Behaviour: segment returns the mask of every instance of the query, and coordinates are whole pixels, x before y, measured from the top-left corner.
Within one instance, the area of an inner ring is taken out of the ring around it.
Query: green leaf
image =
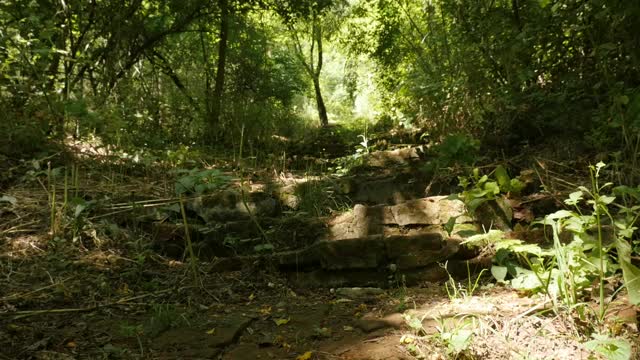
[[[516,267],[516,276],[511,280],[511,284],[515,289],[520,290],[534,290],[539,288],[543,285],[533,271],[518,267]],[[545,278],[544,275],[540,277]]]
[[[504,197],[497,197],[495,201],[498,206],[508,221],[510,223],[513,219],[513,209],[510,205],[505,199]]]
[[[468,203],[467,206],[470,212],[473,213],[479,206],[488,201],[488,199],[484,198],[475,198]]]
[[[11,204],[11,205],[15,205],[17,204],[17,200],[15,197],[8,195],[4,195],[0,197],[0,203],[3,202],[7,202]]]
[[[493,229],[486,233],[472,236],[460,244],[465,244],[473,246],[483,246],[488,244],[492,244],[498,242],[502,240],[504,233],[503,231]]]
[[[584,344],[587,349],[594,351],[602,355],[609,360],[626,360],[631,358],[631,344],[627,341],[623,339],[610,338],[608,335],[594,334],[592,336],[594,340],[589,341]]]
[[[600,200],[603,204],[608,205],[612,203],[615,199],[615,197],[613,196],[600,196]]]
[[[577,191],[570,194],[568,199],[564,200],[565,204],[574,206],[578,204],[583,198],[583,192],[581,191]]]
[[[560,210],[556,212],[548,215],[544,218],[546,219],[553,220],[561,219],[569,217],[574,216],[574,213],[566,210]]]
[[[523,182],[516,178],[512,179],[511,178],[509,186],[510,190],[509,191],[513,193],[518,194],[524,189],[525,185]]]
[[[254,246],[254,251],[259,252],[265,252],[274,250],[274,246],[271,244],[262,244]]]
[[[466,350],[470,344],[473,333],[471,330],[465,329],[459,329],[451,333],[446,332],[441,335],[443,339],[448,343],[449,352],[454,354],[458,354]]]
[[[495,177],[500,188],[501,190],[502,188],[504,192],[510,191],[510,186],[511,180],[506,170],[502,165],[498,165],[495,170]]]
[[[618,258],[622,269],[625,286],[627,290],[630,302],[635,305],[640,305],[640,269],[631,263],[632,248],[628,241],[618,237],[615,242],[618,253]]]
[[[85,204],[77,204],[74,213],[74,218],[78,218],[78,217],[87,207],[87,205]]]
[[[486,190],[488,194],[497,195],[500,193],[500,188],[497,182],[488,182],[484,184],[484,189]]]
[[[627,186],[618,186],[613,189],[613,192],[618,195],[628,195],[632,197],[637,200],[640,199],[640,189],[638,188],[634,188]]]
[[[453,216],[455,217],[450,217],[447,222],[443,227],[449,236],[451,236],[451,234],[455,226],[456,220],[459,216]]]
[[[491,273],[495,279],[499,282],[504,282],[508,273],[508,269],[507,267],[495,265],[491,267]]]
[[[623,105],[627,105],[629,102],[629,97],[625,95],[623,95],[616,98],[617,102]]]

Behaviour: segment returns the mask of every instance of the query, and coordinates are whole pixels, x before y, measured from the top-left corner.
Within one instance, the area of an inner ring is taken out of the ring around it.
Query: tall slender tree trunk
[[[312,42],[315,41],[317,45],[317,55],[318,53],[317,63],[314,71],[313,66],[313,48],[312,46],[311,59],[311,69],[316,99],[319,118],[322,127],[326,127],[329,123],[325,104],[322,96],[320,84],[320,76],[323,64],[323,54],[322,29],[319,18],[314,13],[312,36]]]
[[[220,33],[220,37],[218,49],[218,56],[216,73],[215,84],[211,106],[211,112],[209,122],[209,132],[210,138],[215,138],[218,131],[217,127],[219,126],[221,112],[223,105],[224,88],[225,74],[226,56],[228,44],[229,26],[229,15],[228,0],[219,0],[218,2],[221,12]]]
[[[317,104],[317,108],[321,125],[321,126],[325,127],[329,125],[327,112],[326,108],[321,92],[319,77],[314,76],[313,79],[315,94]]]

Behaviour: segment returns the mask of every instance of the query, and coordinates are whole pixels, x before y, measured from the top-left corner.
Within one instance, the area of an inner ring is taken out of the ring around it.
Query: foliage
[[[175,188],[176,195],[187,194],[194,194],[199,195],[221,189],[227,186],[232,179],[232,177],[224,174],[218,169],[192,169],[190,170],[182,169],[175,170],[176,174],[181,175],[176,181]]]
[[[475,162],[480,143],[476,140],[464,134],[453,134],[445,137],[443,141],[430,150],[434,154],[435,158],[424,167],[424,170],[429,173],[434,173],[443,168],[466,166],[470,165]]]
[[[467,262],[467,283],[465,284],[457,282],[449,272],[447,269],[447,265],[446,263],[440,266],[447,272],[449,278],[445,284],[445,288],[448,296],[450,300],[454,300],[464,298],[472,297],[479,285],[480,280],[487,269],[483,269],[474,279],[471,272],[470,266]]]
[[[592,351],[599,353],[607,359],[618,360],[625,360],[631,358],[632,352],[631,344],[627,341],[619,338],[615,339],[605,335],[597,334],[593,334],[593,339],[585,343],[586,348]]]
[[[555,299],[559,297],[566,306],[573,307],[580,304],[584,292],[596,279],[599,283],[600,303],[599,319],[603,318],[605,310],[604,287],[605,278],[621,269],[630,302],[636,304],[640,301],[639,270],[631,262],[631,246],[629,241],[636,229],[634,225],[638,219],[637,206],[628,207],[615,203],[616,197],[604,194],[603,190],[611,187],[612,183],[599,184],[600,172],[605,166],[603,162],[591,167],[592,181],[591,189],[584,187],[569,195],[565,203],[574,207],[575,211],[561,210],[547,216],[539,223],[551,228],[553,239],[553,247],[546,250],[535,244],[526,244],[519,240],[505,238],[501,231],[492,230],[485,234],[470,237],[463,243],[471,245],[493,244],[496,252],[491,272],[498,281],[509,281],[515,288],[531,291],[541,291]],[[605,221],[613,224],[611,238],[605,240]],[[579,206],[584,203],[591,206],[591,212],[585,214]],[[566,231],[572,236],[568,243],[560,239]],[[619,209],[618,213],[612,213],[611,206]],[[617,256],[611,253],[612,248],[616,248]]]
[[[517,178],[510,178],[505,168],[499,164],[492,173],[495,178],[492,182],[488,175],[480,175],[480,170],[475,167],[471,178],[459,176],[459,185],[464,190],[458,195],[465,204],[471,213],[484,203],[490,201],[499,201],[499,195],[510,193],[516,195],[520,193],[524,187],[524,183]]]

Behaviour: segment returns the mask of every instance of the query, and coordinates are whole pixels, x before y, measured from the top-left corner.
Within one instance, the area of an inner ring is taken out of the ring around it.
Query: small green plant
[[[177,326],[185,320],[177,310],[176,306],[171,304],[153,304],[151,310],[151,316],[144,326],[144,334],[150,337],[154,337],[167,330]]]
[[[456,281],[453,277],[449,272],[447,268],[447,262],[439,265],[447,272],[449,278],[445,284],[445,289],[447,293],[450,300],[459,299],[465,299],[472,296],[477,289],[479,285],[480,280],[482,276],[487,269],[482,269],[478,275],[474,279],[472,275],[469,263],[467,261],[467,275],[468,275],[466,284]]]
[[[438,347],[446,349],[447,355],[452,358],[458,358],[463,354],[468,351],[473,339],[474,331],[476,327],[476,320],[475,316],[463,316],[459,318],[451,318],[433,317],[437,324],[436,329],[437,331],[431,338]],[[405,335],[402,342],[412,354],[416,355],[421,353],[420,349],[415,345],[417,339],[424,336],[426,332],[423,326],[424,317],[419,317],[407,314],[402,315],[406,323],[412,331],[412,335]]]
[[[626,360],[631,359],[632,351],[632,345],[626,340],[618,338],[612,338],[607,335],[597,334],[592,334],[593,339],[584,344],[586,348],[599,354],[610,360]]]
[[[189,170],[183,169],[179,169],[174,172],[181,177],[176,180],[175,187],[175,191],[177,195],[186,194],[194,194],[199,195],[217,190],[223,189],[229,185],[233,178],[223,173],[217,169],[193,169]]]
[[[431,174],[436,173],[439,169],[471,165],[477,159],[477,155],[480,145],[479,141],[463,134],[453,134],[444,138],[442,142],[436,145],[432,148],[435,158],[424,166],[423,171]]]
[[[471,326],[467,319],[463,317],[458,322],[453,328],[449,329],[445,326],[445,322],[441,320],[438,328],[438,332],[434,338],[445,347],[449,356],[456,358],[468,350],[472,342],[474,331],[470,328]]]
[[[521,240],[505,238],[504,234],[497,230],[492,230],[487,233],[470,237],[464,243],[472,245],[483,245],[492,244],[496,251],[491,272],[498,281],[509,281],[515,288],[531,291],[542,291],[553,300],[558,299],[570,309],[581,308],[583,304],[581,300],[586,289],[596,280],[599,285],[599,304],[598,319],[603,320],[606,308],[604,282],[606,277],[621,269],[631,304],[640,304],[640,270],[630,262],[632,250],[630,241],[636,229],[635,224],[639,216],[637,206],[625,206],[615,203],[616,197],[603,192],[613,185],[608,183],[601,185],[599,181],[601,170],[606,166],[602,163],[590,167],[592,188],[579,187],[578,191],[571,193],[565,203],[576,210],[561,210],[547,216],[537,223],[550,228],[553,238],[553,246],[548,250],[534,244],[525,244]],[[570,234],[570,239],[566,241],[561,240],[561,234]],[[586,204],[591,207],[591,212],[584,212],[582,206]],[[617,188],[618,193],[622,192],[629,193],[628,189]],[[616,248],[617,258],[609,251]],[[605,232],[605,223],[613,224]],[[619,211],[614,214],[611,210],[613,206]]]
[[[464,190],[459,194],[459,198],[464,202],[471,213],[474,213],[477,208],[488,201],[499,201],[500,194],[515,193],[520,193],[525,186],[518,178],[510,178],[504,166],[498,165],[491,175],[481,175],[478,168],[473,169],[472,177],[458,177],[459,181],[459,185]],[[488,176],[493,175],[493,179]]]

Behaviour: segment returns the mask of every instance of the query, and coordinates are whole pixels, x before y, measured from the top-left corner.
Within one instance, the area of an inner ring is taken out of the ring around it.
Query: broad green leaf
[[[534,272],[530,270],[524,269],[516,266],[516,276],[511,280],[511,284],[515,289],[522,290],[534,290],[543,286],[540,281]],[[544,276],[541,277],[544,278]]]
[[[497,182],[487,182],[486,184],[485,182],[484,188],[487,192],[488,194],[497,195],[500,193],[500,188]]]
[[[488,232],[484,234],[475,235],[470,237],[466,240],[460,244],[466,244],[474,246],[483,246],[489,244],[495,243],[501,240],[504,234],[502,231],[493,229]]]
[[[630,302],[635,305],[640,305],[640,269],[631,263],[632,248],[628,241],[618,237],[615,242],[618,253],[618,258],[622,269],[624,281],[629,297]]]
[[[470,212],[473,213],[479,206],[488,201],[488,199],[484,198],[475,198],[468,203],[467,206]]]
[[[508,273],[508,269],[507,267],[495,265],[491,267],[491,273],[495,279],[499,282],[504,282]]]
[[[548,215],[544,218],[548,219],[553,220],[561,219],[569,217],[574,216],[574,213],[566,210],[560,210],[556,212]]]
[[[583,192],[581,191],[577,191],[575,192],[574,192],[569,195],[569,199],[566,199],[564,202],[568,205],[576,206],[583,198]]]
[[[4,195],[0,197],[0,203],[3,202],[7,202],[11,204],[11,205],[15,205],[17,204],[17,200],[15,197],[8,195]]]
[[[465,329],[459,329],[452,333],[444,333],[443,337],[448,343],[448,347],[450,352],[454,354],[458,354],[466,350],[470,344],[473,333],[471,330]]]
[[[612,203],[615,199],[615,197],[613,196],[602,196],[601,195],[600,200],[603,204],[608,205]]]
[[[517,194],[519,193],[524,189],[525,185],[523,182],[516,178],[512,179],[511,179],[509,184],[510,192]]]
[[[627,360],[631,358],[631,344],[623,338],[610,338],[608,335],[594,334],[592,336],[594,340],[589,341],[584,344],[587,349],[594,351],[602,355],[609,360]]]

